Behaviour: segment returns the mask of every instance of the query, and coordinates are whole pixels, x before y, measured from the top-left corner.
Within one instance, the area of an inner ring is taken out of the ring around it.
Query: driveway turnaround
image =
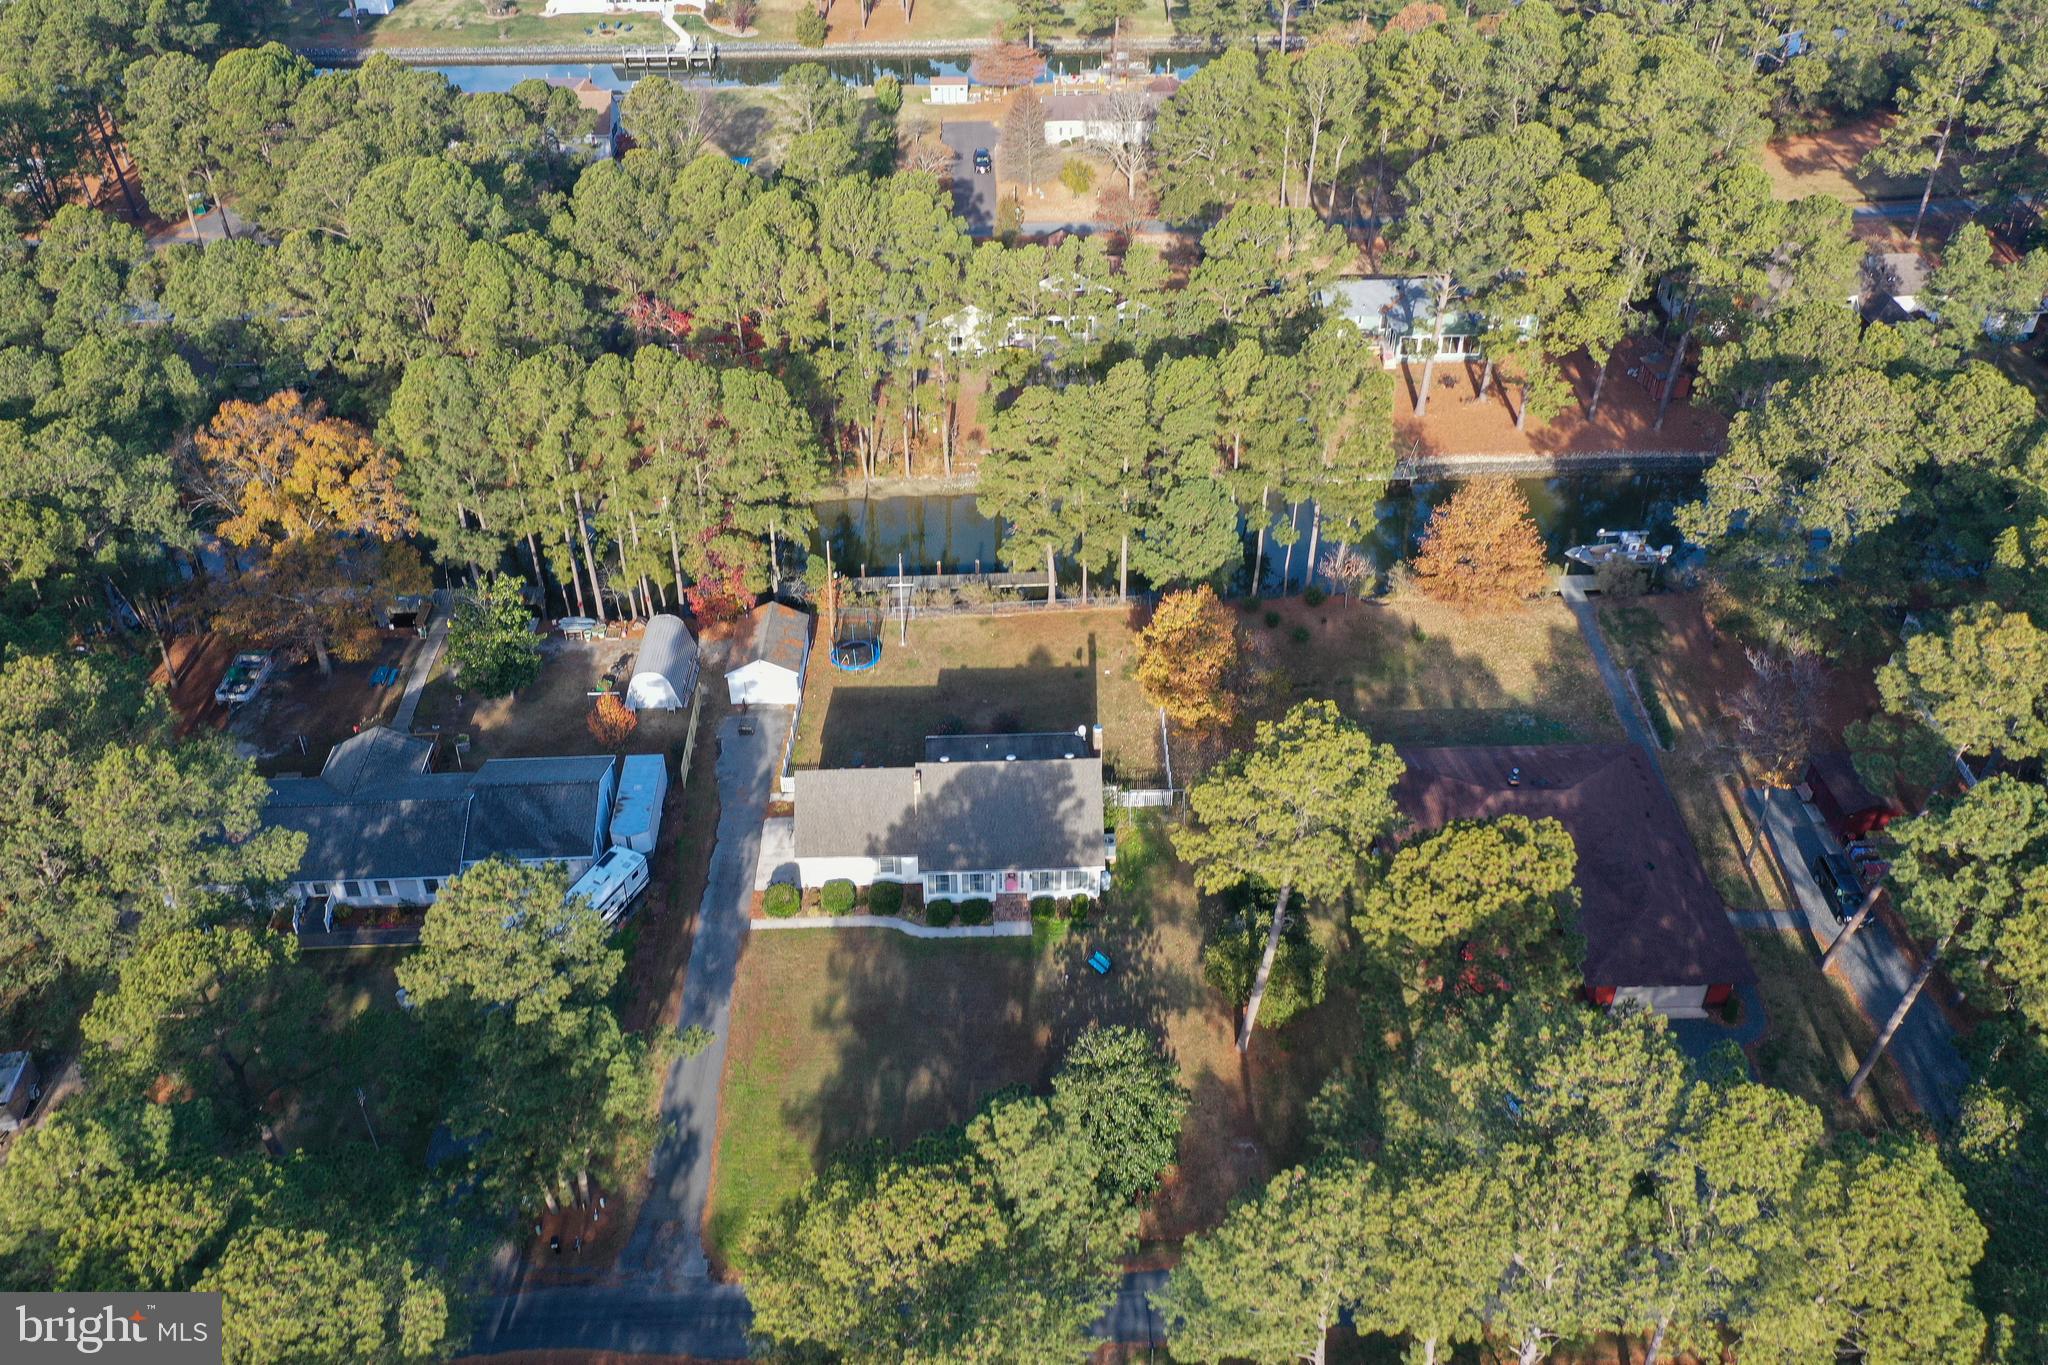
[[[995,150],[998,139],[998,125],[985,121],[944,122],[941,131],[942,140],[954,151],[952,187],[956,211],[966,223],[972,236],[986,237],[993,233],[997,198],[995,169],[986,174],[975,174],[972,155],[979,149]]]
[[[1958,1115],[1961,1093],[1968,1083],[1968,1070],[1957,1051],[1949,1022],[1930,993],[1935,987],[1930,983],[1900,1026],[1889,1047],[1918,1106],[1931,1119],[1944,1124]],[[1809,866],[1827,841],[1794,793],[1783,789],[1745,790],[1744,803],[1766,831],[1817,942],[1826,948],[1840,933]],[[1875,1029],[1882,1029],[1916,974],[1913,965],[1899,949],[1885,923],[1874,913],[1837,958],[1837,970]]]

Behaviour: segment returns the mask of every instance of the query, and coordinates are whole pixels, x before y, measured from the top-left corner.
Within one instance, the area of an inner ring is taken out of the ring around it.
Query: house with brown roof
[[[1678,809],[1644,753],[1631,744],[1506,747],[1401,748],[1408,769],[1394,795],[1416,831],[1433,830],[1453,821],[1490,819],[1509,814],[1557,820],[1573,838],[1578,854],[1579,928],[1586,943],[1582,969],[1587,995],[1598,1004],[1637,1001],[1674,1018],[1698,1018],[1755,976],[1721,898],[1705,872]]]
[[[921,884],[926,900],[967,896],[1099,894],[1108,873],[1101,761],[1073,731],[1057,736],[1021,736],[1013,757],[955,759],[954,753],[980,752],[951,736],[952,748],[913,767],[806,770],[795,774],[794,850],[800,881],[806,888],[843,878],[865,886],[879,880]]]

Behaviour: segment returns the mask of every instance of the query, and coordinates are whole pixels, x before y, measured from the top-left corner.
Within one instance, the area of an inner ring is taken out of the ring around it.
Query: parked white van
[[[646,858],[638,852],[627,848],[615,846],[606,851],[568,891],[570,897],[584,897],[607,925],[616,924],[649,881],[649,866]]]

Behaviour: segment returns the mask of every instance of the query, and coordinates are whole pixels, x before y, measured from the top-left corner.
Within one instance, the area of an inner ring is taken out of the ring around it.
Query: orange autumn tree
[[[330,672],[332,657],[358,661],[374,653],[378,639],[375,612],[402,595],[425,591],[430,585],[425,566],[407,539],[418,524],[398,484],[399,464],[357,425],[326,415],[323,405],[287,389],[260,403],[229,401],[195,437],[182,473],[184,489],[195,503],[221,513],[220,536],[254,559],[246,570],[213,583],[208,600],[218,628],[268,645],[305,652]]]
[[[1193,590],[1169,593],[1160,600],[1150,623],[1139,637],[1136,676],[1146,697],[1182,729],[1197,731],[1226,727],[1237,717],[1238,701],[1234,691],[1243,661],[1233,615],[1207,584]]]
[[[608,692],[599,697],[587,719],[587,726],[593,738],[603,747],[614,750],[621,749],[637,728],[637,714],[623,702],[618,694]]]
[[[1506,609],[1543,590],[1552,578],[1546,550],[1527,501],[1513,481],[1503,476],[1470,480],[1433,513],[1411,570],[1416,586],[1429,597],[1469,612]]]

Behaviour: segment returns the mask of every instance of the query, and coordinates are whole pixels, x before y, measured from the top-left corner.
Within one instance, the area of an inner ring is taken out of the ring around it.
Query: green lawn
[[[1163,822],[1148,816],[1123,826],[1113,902],[1077,931],[1027,940],[923,941],[882,929],[756,932],[747,942],[736,983],[709,1227],[712,1243],[732,1256],[748,1224],[793,1192],[830,1154],[869,1138],[897,1146],[928,1130],[969,1117],[988,1095],[1007,1085],[1045,1085],[1069,1039],[1091,1023],[1130,1023],[1164,1040],[1194,1098],[1176,1169],[1147,1216],[1145,1236],[1172,1239],[1213,1224],[1233,1194],[1299,1156],[1305,1104],[1323,1077],[1362,1048],[1356,1005],[1342,990],[1276,1033],[1260,1033],[1247,1060],[1233,1048],[1233,1012],[1199,975],[1201,927],[1185,870],[1172,858]],[[1086,969],[1085,958],[1099,948],[1117,964],[1107,978]]]

